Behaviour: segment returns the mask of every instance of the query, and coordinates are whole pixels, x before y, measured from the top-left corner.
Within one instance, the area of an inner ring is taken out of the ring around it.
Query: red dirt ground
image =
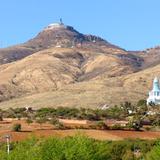
[[[77,129],[63,130],[55,130],[51,124],[44,124],[40,126],[39,124],[35,123],[33,123],[29,125],[23,120],[17,121],[19,120],[7,120],[0,122],[0,137],[1,137],[0,141],[3,141],[6,134],[10,134],[11,136],[11,140],[13,141],[17,141],[25,139],[32,136],[43,137],[57,136],[59,137],[72,136],[78,133],[80,133],[96,139],[103,140],[120,140],[128,138],[136,139],[134,138],[145,139],[153,139],[160,138],[160,132],[143,131],[143,132],[134,131],[130,131],[106,130],[95,130],[85,129],[81,129],[75,130]],[[12,125],[15,123],[21,123],[22,127],[22,131],[20,132],[15,132],[11,131],[12,127]]]

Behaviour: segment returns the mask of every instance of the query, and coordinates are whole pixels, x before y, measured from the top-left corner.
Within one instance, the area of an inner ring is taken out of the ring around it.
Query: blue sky
[[[71,25],[80,32],[87,34],[92,34],[100,36],[105,39],[112,43],[117,45],[127,50],[141,50],[155,46],[160,44],[160,0],[0,0],[0,17],[1,21],[0,26],[0,47],[4,47],[24,42],[33,37],[47,25],[53,22],[59,21],[59,18],[62,17],[65,24]]]

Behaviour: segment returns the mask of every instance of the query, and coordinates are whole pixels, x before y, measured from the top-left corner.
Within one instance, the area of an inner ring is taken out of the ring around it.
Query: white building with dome
[[[153,81],[153,88],[149,93],[149,97],[147,99],[147,104],[150,105],[148,104],[152,103],[156,105],[160,104],[160,90],[159,81],[157,77],[155,77]]]
[[[66,28],[66,27],[63,22],[61,18],[60,21],[61,22],[49,24],[45,29],[46,30],[54,29],[59,28]]]

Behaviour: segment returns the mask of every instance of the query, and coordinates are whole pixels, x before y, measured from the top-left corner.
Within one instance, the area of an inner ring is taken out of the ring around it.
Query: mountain
[[[110,105],[119,104],[125,101],[130,101],[134,102],[139,99],[146,98],[146,94],[150,87],[153,76],[159,73],[159,65],[160,59],[159,52],[159,48],[155,48],[144,51],[127,51],[99,37],[92,35],[85,35],[76,31],[73,27],[64,25],[63,23],[54,23],[45,28],[34,38],[22,44],[0,50],[0,102],[1,100],[0,107],[22,107],[28,105],[35,107],[53,106],[56,107],[60,106],[83,107],[96,107],[106,104]],[[153,69],[156,71],[153,73]]]
[[[155,66],[159,64],[160,64],[160,46],[155,46],[157,47],[150,48],[140,52],[138,52],[138,56],[140,56],[144,61],[143,66],[142,64],[142,69],[143,69]]]
[[[118,48],[118,47],[111,44],[99,37],[91,35],[84,35],[75,30],[74,28],[70,26],[66,26],[63,24],[57,23],[53,23],[48,26],[42,31],[34,38],[26,42],[26,43],[14,46],[8,48],[0,49],[0,64],[10,63],[11,62],[22,59],[23,58],[34,53],[48,48],[55,47],[71,48],[72,47],[79,47],[83,46],[83,48],[92,48],[93,50],[102,51],[109,47],[110,48]]]

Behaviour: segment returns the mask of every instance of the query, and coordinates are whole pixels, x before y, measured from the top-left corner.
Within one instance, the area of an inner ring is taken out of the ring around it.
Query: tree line
[[[45,139],[45,138],[38,139],[34,138],[34,137],[24,141],[16,143],[12,143],[11,147],[11,151],[9,155],[7,154],[5,144],[0,143],[0,155],[1,159],[6,160],[62,160],[143,160],[141,159],[148,160],[155,160],[159,159],[158,154],[159,156],[159,148],[158,141],[134,140],[112,141],[101,141],[89,138],[80,134],[78,134],[73,137],[60,138],[54,137]]]

